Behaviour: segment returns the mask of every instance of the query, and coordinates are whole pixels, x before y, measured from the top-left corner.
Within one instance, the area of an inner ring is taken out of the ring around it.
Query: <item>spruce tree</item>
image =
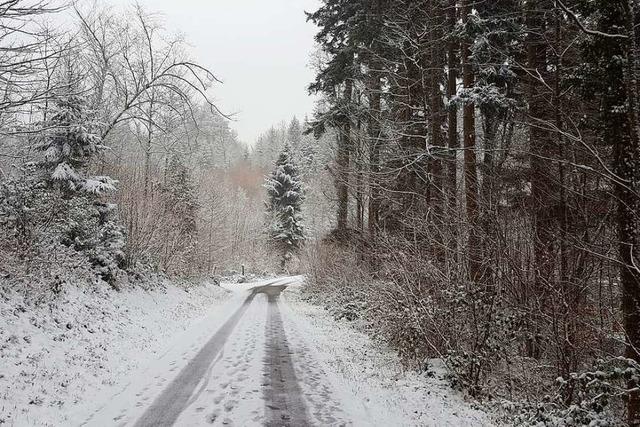
[[[125,264],[124,259],[125,235],[124,230],[118,222],[116,205],[104,202],[100,196],[115,190],[116,181],[107,176],[93,176],[89,174],[90,164],[106,148],[99,134],[100,125],[88,107],[78,83],[80,79],[74,72],[73,65],[69,62],[66,66],[66,75],[61,76],[62,82],[61,89],[56,93],[45,111],[45,119],[41,124],[42,128],[35,146],[41,153],[41,158],[33,165],[38,171],[35,188],[43,190],[38,194],[42,201],[47,200],[52,204],[53,218],[47,226],[53,233],[58,235],[60,243],[86,255],[100,277],[115,287],[118,275]]]
[[[197,191],[189,170],[178,156],[173,156],[168,166],[166,181],[163,190],[165,194],[168,212],[175,218],[176,224],[179,228],[181,235],[190,239],[194,238],[196,233],[197,211],[199,207],[198,202]]]
[[[302,186],[299,176],[299,172],[293,160],[290,148],[288,143],[277,159],[275,169],[266,180],[265,186],[268,196],[267,209],[269,220],[269,234],[271,240],[282,256],[281,266],[284,270],[286,263],[301,247],[305,239],[304,230],[302,223],[301,209],[304,198]]]
[[[77,193],[88,193],[96,195],[109,191],[115,190],[115,181],[105,176],[85,176],[90,160],[106,148],[96,132],[98,125],[90,119],[84,100],[69,87],[67,92],[56,97],[49,112],[49,119],[44,122],[44,136],[37,146],[43,153],[42,159],[38,164],[39,169],[46,173],[44,179],[51,187],[56,188],[68,196]]]
[[[196,186],[192,178],[191,173],[179,156],[175,155],[170,160],[167,168],[165,181],[161,188],[164,200],[164,215],[170,219],[171,226],[166,230],[165,239],[176,239],[173,249],[177,263],[173,268],[182,273],[187,273],[193,262],[193,258],[197,244],[197,218],[199,206]]]
[[[289,125],[287,131],[287,138],[291,145],[294,151],[298,148],[302,140],[303,135],[303,131],[302,126],[299,120],[294,116]]]

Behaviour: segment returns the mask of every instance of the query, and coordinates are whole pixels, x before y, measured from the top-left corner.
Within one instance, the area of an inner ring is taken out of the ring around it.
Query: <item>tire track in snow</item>
[[[135,423],[135,427],[168,426],[173,425],[183,411],[189,404],[194,392],[211,367],[227,340],[257,294],[254,290],[246,299],[241,306],[222,326],[207,343],[155,400],[152,404]]]
[[[264,288],[260,291],[266,293],[268,297],[268,317],[266,330],[267,340],[267,353],[264,361],[265,369],[263,374],[264,378],[265,425],[272,427],[294,427],[310,425],[301,389],[297,380],[291,356],[292,352],[288,344],[278,303],[280,293],[286,286]]]
[[[264,417],[264,406],[260,386],[262,366],[254,361],[263,359],[264,345],[264,330],[267,319],[267,297],[258,294],[226,343],[220,355],[220,360],[213,365],[211,371],[203,381],[204,391],[199,395],[195,395],[192,402],[182,413],[176,422],[175,426],[191,427],[195,426],[260,427]]]
[[[354,426],[354,420],[344,411],[343,404],[350,401],[354,397],[346,395],[337,395],[322,364],[318,359],[318,355],[309,347],[305,336],[291,319],[285,310],[283,314],[284,324],[287,330],[289,346],[293,359],[294,368],[305,400],[310,422],[309,425],[340,427]],[[372,425],[363,419],[358,420],[358,426]]]

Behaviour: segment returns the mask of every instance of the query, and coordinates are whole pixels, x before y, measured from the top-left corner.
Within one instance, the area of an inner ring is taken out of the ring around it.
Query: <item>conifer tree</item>
[[[196,221],[198,205],[196,190],[190,172],[178,156],[173,156],[168,166],[167,176],[164,188],[167,204],[167,208],[175,218],[177,222],[182,235],[191,237],[194,236],[196,229]]]
[[[41,155],[33,165],[39,173],[35,174],[34,197],[42,204],[47,204],[53,212],[52,219],[46,227],[59,236],[59,243],[85,255],[103,280],[115,286],[118,275],[124,266],[125,232],[118,222],[116,205],[104,201],[101,196],[115,190],[116,181],[107,176],[91,176],[90,163],[106,148],[100,135],[100,127],[87,103],[80,83],[83,79],[76,71],[72,60],[67,57],[63,69],[57,77],[61,83],[44,110],[44,118],[40,124],[41,130],[37,133],[36,146]]]
[[[304,196],[298,170],[293,160],[289,145],[287,144],[277,160],[275,169],[266,180],[265,186],[268,196],[267,209],[269,224],[269,237],[282,256],[281,265],[283,269],[292,255],[300,249],[305,239],[304,230],[302,223],[301,209]]]
[[[640,229],[638,214],[640,207],[638,168],[640,163],[640,145],[638,134],[638,67],[637,31],[638,9],[629,6],[633,3],[621,0],[611,1],[600,0],[584,6],[585,16],[594,20],[596,32],[591,34],[582,47],[587,72],[582,77],[584,95],[587,100],[598,99],[600,107],[599,118],[601,123],[598,129],[602,143],[613,150],[612,167],[615,177],[615,198],[617,202],[617,233],[619,272],[621,290],[623,327],[626,338],[626,358],[640,364],[640,271],[637,266],[640,256],[638,252]],[[640,407],[639,374],[630,369],[626,376],[628,383],[627,416],[629,426],[640,426]]]
[[[87,108],[81,96],[74,93],[73,88],[68,86],[67,91],[54,99],[52,110],[47,112],[50,116],[43,126],[46,131],[38,146],[43,153],[43,157],[38,166],[45,174],[45,181],[53,187],[59,189],[68,195],[80,192],[96,194],[115,190],[115,181],[105,176],[86,177],[86,170],[91,159],[105,148],[97,132],[97,126],[92,123],[89,117]]]
[[[166,173],[166,179],[161,188],[164,200],[165,216],[170,219],[171,227],[165,231],[164,239],[173,241],[173,254],[167,254],[167,259],[173,259],[178,272],[185,273],[191,263],[193,254],[197,244],[197,215],[199,207],[197,192],[190,172],[180,157],[174,155],[169,162]]]
[[[48,190],[55,190],[48,198],[56,202],[55,219],[51,227],[60,233],[60,243],[86,255],[100,277],[115,287],[117,277],[124,264],[125,233],[117,220],[117,206],[100,200],[100,196],[115,189],[116,181],[106,176],[92,176],[88,174],[90,161],[105,148],[98,133],[99,125],[91,117],[90,111],[75,85],[77,80],[68,64],[68,69],[65,83],[60,93],[56,95],[46,113],[46,118],[42,124],[43,131],[36,147],[42,152],[42,157],[35,165],[41,173],[37,178],[46,189],[40,196],[45,198]]]
[[[292,146],[292,151],[296,151],[299,147],[303,136],[302,126],[299,120],[294,116],[289,125],[287,131],[287,136],[288,140]]]

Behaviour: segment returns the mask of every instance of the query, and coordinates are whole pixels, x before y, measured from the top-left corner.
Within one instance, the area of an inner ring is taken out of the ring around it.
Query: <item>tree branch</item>
[[[557,5],[566,13],[568,14],[570,18],[574,21],[583,32],[589,35],[600,37],[619,39],[629,39],[629,35],[619,34],[611,34],[589,29],[585,26],[577,15],[572,11],[560,0],[556,0]]]

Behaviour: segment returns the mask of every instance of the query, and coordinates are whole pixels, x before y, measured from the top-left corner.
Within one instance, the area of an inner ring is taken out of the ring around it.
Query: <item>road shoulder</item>
[[[324,369],[346,412],[350,413],[356,421],[354,425],[397,426],[442,426],[461,427],[494,426],[490,417],[480,409],[476,409],[457,392],[453,390],[438,376],[430,377],[406,370],[402,367],[396,354],[390,350],[379,349],[379,345],[345,321],[336,321],[322,308],[308,303],[300,299],[300,287],[291,287],[283,293],[282,310],[287,324],[298,329],[314,353],[314,358],[324,365]]]

